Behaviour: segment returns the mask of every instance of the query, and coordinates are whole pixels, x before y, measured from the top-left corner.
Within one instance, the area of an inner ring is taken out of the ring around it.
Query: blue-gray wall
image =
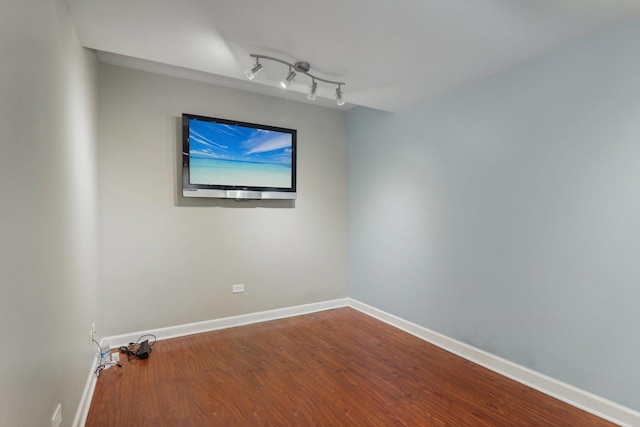
[[[640,27],[640,20],[634,20],[590,37],[535,60],[394,114],[357,107],[348,115],[350,297],[640,411],[640,343],[638,339],[640,287]]]

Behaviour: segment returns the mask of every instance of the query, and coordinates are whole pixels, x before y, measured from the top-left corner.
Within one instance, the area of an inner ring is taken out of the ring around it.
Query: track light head
[[[280,84],[281,84],[282,87],[286,89],[294,80],[296,76],[296,72],[290,69],[290,71],[285,80],[282,80]]]
[[[344,100],[342,91],[340,85],[338,85],[338,86],[336,89],[336,99],[337,105],[339,105],[340,106],[345,104],[345,100]]]
[[[252,69],[246,69],[245,74],[249,80],[253,80],[259,73],[262,69],[263,67],[261,64],[257,63],[256,64]]]
[[[315,81],[312,81],[312,85],[309,87],[309,91],[307,97],[308,100],[314,101],[316,98],[317,83]]]

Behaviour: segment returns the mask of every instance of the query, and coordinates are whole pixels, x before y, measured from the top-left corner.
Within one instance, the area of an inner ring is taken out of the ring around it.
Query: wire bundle
[[[106,369],[111,366],[117,366],[121,368],[122,366],[119,362],[115,362],[111,361],[110,362],[102,363],[99,364],[94,371],[94,374],[99,378],[99,374],[102,370]],[[102,348],[98,342],[93,338],[92,337],[92,341],[97,345],[99,349],[99,353],[101,353],[102,349]]]
[[[126,354],[128,361],[135,358],[140,358],[138,352],[140,348],[141,343],[143,342],[143,338],[149,337],[153,339],[153,341],[149,343],[149,353],[151,353],[153,346],[157,340],[156,336],[152,334],[145,334],[140,337],[136,342],[132,342],[127,346],[120,346],[119,349],[120,352]]]

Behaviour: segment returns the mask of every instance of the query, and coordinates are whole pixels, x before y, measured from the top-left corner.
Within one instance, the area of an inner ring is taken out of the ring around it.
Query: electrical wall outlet
[[[51,427],[60,427],[62,423],[61,404],[58,404],[51,418]]]
[[[93,322],[91,326],[90,335],[90,342],[93,342],[95,339],[96,333],[95,326],[95,322]]]
[[[244,284],[236,284],[232,286],[232,292],[235,293],[240,293],[244,292]]]

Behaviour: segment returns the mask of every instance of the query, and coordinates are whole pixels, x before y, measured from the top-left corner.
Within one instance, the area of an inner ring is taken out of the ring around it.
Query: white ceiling
[[[263,60],[264,72],[250,83],[243,72],[255,63],[249,53],[275,56],[290,62],[301,60],[311,63],[311,73],[329,80],[345,81],[345,109],[358,105],[389,111],[394,111],[528,60],[607,26],[640,16],[640,0],[327,0],[321,1],[282,0],[66,0],[83,46],[98,50],[100,61],[194,79],[305,102],[309,79],[300,74],[290,92],[279,88],[279,82],[288,70],[285,65]],[[317,103],[335,107],[335,86],[319,83]]]

